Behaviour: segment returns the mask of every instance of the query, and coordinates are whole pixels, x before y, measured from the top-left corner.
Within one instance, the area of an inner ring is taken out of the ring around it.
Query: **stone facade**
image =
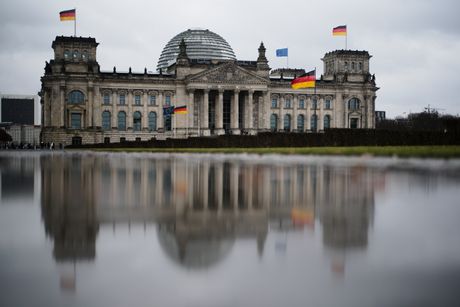
[[[45,74],[42,78],[41,101],[43,107],[42,126],[42,141],[66,144],[83,143],[119,142],[125,140],[142,140],[230,134],[255,134],[266,131],[320,132],[328,128],[375,128],[374,116],[376,92],[375,77],[369,73],[369,60],[371,56],[365,51],[347,51],[341,50],[328,53],[323,57],[325,74],[316,82],[316,88],[293,90],[290,85],[291,80],[303,72],[303,70],[277,69],[271,75],[263,44],[259,48],[257,61],[190,59],[187,55],[186,43],[182,41],[176,62],[164,71],[136,73],[132,72],[117,72],[115,66],[111,72],[101,72],[96,56],[97,43],[94,38],[68,37],[60,36],[53,41],[54,57],[45,67]],[[187,106],[188,114],[163,115],[165,106]]]

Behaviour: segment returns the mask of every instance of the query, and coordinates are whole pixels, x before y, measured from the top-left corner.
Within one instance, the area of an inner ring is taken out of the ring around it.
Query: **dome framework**
[[[188,29],[188,30],[180,33],[174,37],[167,43],[162,52],[158,62],[157,69],[164,69],[175,63],[177,57],[179,53],[179,46],[182,39],[184,39],[187,47],[186,51],[189,58],[192,59],[220,60],[236,60],[233,50],[226,40],[219,35],[206,29]]]

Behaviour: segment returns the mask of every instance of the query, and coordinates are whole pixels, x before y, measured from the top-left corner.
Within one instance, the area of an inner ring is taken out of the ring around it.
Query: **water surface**
[[[397,159],[270,156],[245,155],[127,154],[0,152],[0,306],[407,306],[460,306],[460,260],[460,162],[456,160],[401,160]]]

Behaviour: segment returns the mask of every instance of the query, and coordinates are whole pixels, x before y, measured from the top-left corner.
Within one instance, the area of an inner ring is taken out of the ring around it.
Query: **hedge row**
[[[255,136],[245,135],[231,135],[204,137],[194,137],[186,139],[175,139],[140,141],[128,141],[120,143],[100,144],[74,145],[68,146],[68,148],[117,148],[121,147],[126,148],[142,147],[167,148],[193,148],[250,147],[311,147],[334,146],[392,146],[415,145],[460,145],[460,134],[455,132],[449,133],[436,132],[404,131],[395,131],[368,129],[330,129],[323,133],[261,133]]]

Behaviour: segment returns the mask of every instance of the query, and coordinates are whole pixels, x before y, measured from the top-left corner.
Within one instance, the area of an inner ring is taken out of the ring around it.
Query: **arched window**
[[[324,118],[324,129],[329,129],[330,127],[331,120],[331,116],[329,115],[325,115]]]
[[[311,127],[310,127],[313,132],[316,132],[317,130],[317,115],[315,114],[314,113],[311,117],[311,121],[310,123]]]
[[[118,130],[121,131],[125,131],[126,129],[126,113],[124,111],[120,111],[118,114]]]
[[[70,56],[70,51],[69,50],[65,50],[64,52],[64,56],[65,60],[69,60]]]
[[[80,55],[78,50],[74,50],[73,53],[73,58],[75,59],[79,58]]]
[[[297,121],[297,130],[301,132],[303,132],[305,128],[304,125],[305,127],[304,121],[305,123],[304,116],[305,115],[300,114],[299,116],[298,114]]]
[[[102,129],[105,130],[110,130],[111,128],[111,113],[108,111],[103,111],[102,114]]]
[[[360,106],[360,102],[359,99],[355,98],[353,98],[348,101],[348,109],[351,110],[358,110]]]
[[[273,131],[277,131],[278,121],[278,116],[275,114],[271,114],[270,119],[270,129]]]
[[[80,104],[84,103],[85,98],[83,93],[80,91],[76,90],[69,92],[68,102],[72,104]]]
[[[135,111],[133,115],[133,130],[136,131],[140,131],[142,126],[141,123],[141,113],[139,111]]]
[[[284,119],[284,131],[285,131],[289,132],[291,129],[291,115],[289,114],[285,114]]]
[[[148,116],[148,121],[149,129],[150,131],[154,131],[157,130],[157,114],[154,112],[150,112]]]

